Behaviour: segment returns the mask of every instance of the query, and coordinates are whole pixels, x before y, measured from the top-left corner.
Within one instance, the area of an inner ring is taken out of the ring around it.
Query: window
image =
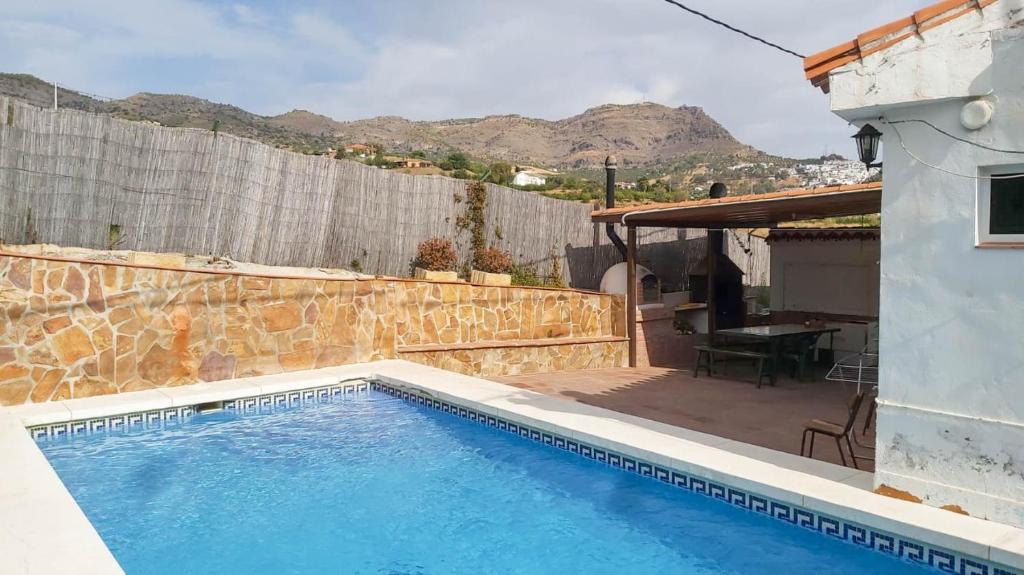
[[[985,177],[1000,176],[1022,176],[1010,179],[984,179],[979,181],[977,236],[977,246],[1024,245],[1024,166],[1003,166],[983,169],[979,172]]]

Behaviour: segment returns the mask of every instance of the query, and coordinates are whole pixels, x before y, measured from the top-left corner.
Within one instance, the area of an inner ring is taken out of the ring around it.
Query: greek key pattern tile
[[[312,403],[318,403],[345,396],[349,396],[369,391],[371,385],[365,381],[356,382],[341,382],[333,385],[248,397],[225,401],[222,409],[235,411],[241,413],[264,412],[278,408],[292,407]]]
[[[56,439],[69,436],[144,429],[156,429],[161,428],[168,424],[177,423],[191,417],[195,411],[192,406],[179,407],[123,414],[99,418],[86,419],[40,426],[35,426],[27,429],[35,440]]]
[[[27,428],[33,439],[37,440],[54,439],[74,435],[136,430],[157,429],[189,419],[195,414],[197,405],[129,413],[100,418],[73,421]],[[370,385],[367,381],[348,381],[325,386],[286,392],[262,395],[224,401],[219,408],[244,413],[266,411],[270,409],[295,406],[313,402],[318,402],[369,391]]]
[[[374,390],[504,431],[633,473],[761,514],[856,545],[900,558],[908,562],[930,566],[940,572],[958,575],[1023,575],[1015,571],[979,558],[964,555],[829,516],[804,508],[743,491],[705,479],[561,436],[443,401],[406,389],[399,388],[375,380],[371,385]]]

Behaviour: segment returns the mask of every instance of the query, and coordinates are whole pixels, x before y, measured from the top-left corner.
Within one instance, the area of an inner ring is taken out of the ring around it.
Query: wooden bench
[[[766,371],[765,367],[770,367],[771,359],[770,354],[744,349],[714,347],[707,345],[698,345],[693,348],[698,351],[697,361],[693,372],[693,377],[697,377],[701,368],[705,369],[710,378],[713,374],[715,356],[735,357],[754,360],[757,365],[757,388],[761,387],[762,382],[766,377],[769,383],[774,385],[774,379],[770,370]]]

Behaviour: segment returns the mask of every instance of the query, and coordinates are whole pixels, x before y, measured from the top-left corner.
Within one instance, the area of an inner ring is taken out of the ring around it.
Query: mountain
[[[332,134],[347,140],[374,142],[404,150],[420,149],[427,150],[455,148],[474,156],[558,167],[582,167],[600,164],[609,153],[615,154],[621,163],[635,165],[664,162],[693,152],[737,153],[753,150],[738,141],[699,108],[693,107],[672,108],[650,103],[633,105],[604,105],[563,120],[551,121],[512,115],[430,122],[413,122],[400,118],[386,117],[335,124]]]
[[[399,117],[385,116],[353,121],[338,121],[309,111],[295,110],[276,116],[261,116],[231,105],[221,104],[190,96],[141,93],[119,100],[103,100],[61,88],[58,93],[59,106],[110,114],[127,119],[155,121],[167,126],[212,128],[215,122],[221,131],[304,152],[314,152],[353,143],[373,143],[395,152],[423,151],[438,154],[457,149],[477,158],[535,164],[560,168],[582,168],[598,166],[608,154],[615,154],[623,166],[661,165],[695,152],[746,156],[759,152],[741,143],[699,107],[684,106],[673,108],[653,103],[599,106],[572,117],[554,121],[511,115],[437,121],[412,121]],[[52,106],[53,86],[28,74],[0,74],[0,94],[17,97],[39,106]]]
[[[27,101],[39,107],[52,107],[54,91],[53,85],[28,74],[12,74],[0,73],[0,95],[13,96]],[[104,102],[100,100],[63,88],[58,88],[58,102],[65,107],[95,112],[103,112]]]

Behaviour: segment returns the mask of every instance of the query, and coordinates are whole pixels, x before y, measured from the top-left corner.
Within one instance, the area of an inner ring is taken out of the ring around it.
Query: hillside
[[[457,149],[477,158],[544,165],[561,168],[597,167],[607,154],[615,154],[623,166],[659,165],[697,152],[736,155],[757,154],[756,150],[742,144],[698,106],[673,108],[653,103],[630,105],[603,105],[572,117],[553,121],[510,115],[438,121],[412,121],[392,115],[353,121],[339,121],[307,111],[296,110],[276,116],[261,116],[236,107],[189,96],[140,93],[121,100],[104,101],[62,89],[58,95],[59,105],[132,119],[156,121],[165,126],[211,128],[217,121],[218,130],[305,152],[315,152],[349,143],[374,143],[396,152],[422,151],[438,154]],[[43,107],[52,106],[52,86],[29,75],[0,74],[0,94],[13,96]]]

